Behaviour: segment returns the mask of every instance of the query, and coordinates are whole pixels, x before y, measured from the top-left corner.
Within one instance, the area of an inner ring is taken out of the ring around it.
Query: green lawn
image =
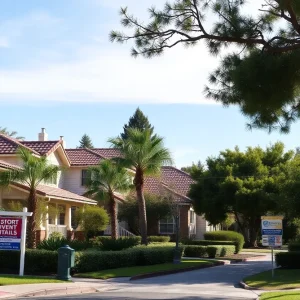
[[[300,298],[300,291],[296,291],[292,292],[277,292],[265,293],[261,295],[260,300],[299,300]]]
[[[0,286],[7,285],[12,285],[27,284],[46,283],[61,283],[66,281],[64,281],[58,280],[52,277],[47,277],[29,276],[25,276],[21,277],[14,275],[0,275]]]
[[[263,272],[245,278],[244,281],[245,283],[254,288],[258,288],[267,290],[284,289],[296,288],[300,288],[300,269],[294,269],[290,270],[286,269],[275,269],[275,275],[273,279],[270,271]]]
[[[214,264],[212,261],[198,260],[183,260],[180,264],[176,264],[170,263],[162,264],[147,266],[138,266],[125,268],[111,269],[94,272],[82,273],[76,274],[75,277],[91,278],[98,279],[105,279],[119,277],[132,277],[132,276],[163,271],[182,269],[190,267],[198,267],[206,265],[206,266]]]

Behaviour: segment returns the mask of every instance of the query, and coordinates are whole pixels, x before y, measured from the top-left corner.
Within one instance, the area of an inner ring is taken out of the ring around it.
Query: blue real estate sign
[[[22,227],[22,218],[10,217],[0,217],[0,250],[20,250],[21,235]]]
[[[282,246],[282,235],[283,231],[282,226],[282,221],[283,217],[279,216],[263,216],[261,221],[262,231],[262,242],[263,246],[277,247]]]

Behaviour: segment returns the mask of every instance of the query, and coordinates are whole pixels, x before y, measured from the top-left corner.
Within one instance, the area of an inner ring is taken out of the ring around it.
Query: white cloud
[[[216,66],[218,59],[205,55],[206,51],[203,47],[196,47],[192,49],[185,49],[179,48],[170,50],[165,56],[156,59],[148,60],[141,58],[135,59],[130,57],[128,49],[116,44],[115,49],[110,46],[102,52],[97,48],[87,48],[79,50],[80,56],[77,61],[61,64],[45,64],[41,67],[33,69],[12,70],[0,71],[0,101],[6,101],[10,99],[18,101],[64,101],[97,102],[150,103],[214,103],[205,99],[202,91],[209,72]]]

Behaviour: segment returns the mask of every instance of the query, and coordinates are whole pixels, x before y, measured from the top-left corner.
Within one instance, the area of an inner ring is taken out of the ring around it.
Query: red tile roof
[[[97,202],[93,200],[77,194],[68,191],[60,188],[48,186],[46,185],[39,185],[37,188],[37,194],[45,197],[49,197],[49,198],[53,197],[66,200],[71,200],[83,202],[92,204],[96,204]],[[29,187],[25,185],[17,183],[14,183],[13,186],[15,186],[27,191],[29,191]]]
[[[66,149],[67,156],[68,156],[72,167],[73,166],[88,166],[97,165],[101,159],[105,158],[91,150],[86,148],[79,148],[77,149]]]
[[[49,155],[52,151],[53,153],[53,149],[58,147],[62,142],[63,141],[21,141],[21,144],[37,152],[41,155]]]
[[[119,150],[118,149],[108,148],[95,148],[91,150],[95,151],[94,152],[102,156],[107,159],[118,157],[121,157],[121,154]]]

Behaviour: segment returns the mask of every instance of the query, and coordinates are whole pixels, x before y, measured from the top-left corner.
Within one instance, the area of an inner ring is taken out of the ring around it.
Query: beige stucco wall
[[[81,185],[81,181],[82,167],[71,167],[63,171],[63,184],[62,188],[74,193],[81,195],[85,192],[85,187]]]
[[[0,160],[1,160],[14,165],[22,166],[22,162],[20,158],[16,156],[12,156],[0,155]]]
[[[200,240],[204,239],[204,233],[208,230],[206,229],[207,223],[203,216],[196,215],[196,239]]]
[[[57,151],[54,151],[56,152],[50,154],[47,158],[48,162],[53,165],[60,166],[62,166],[62,162],[57,153]],[[48,185],[56,187],[63,188],[63,182],[64,176],[63,178],[62,173],[61,171],[58,173],[57,184],[46,184]]]

